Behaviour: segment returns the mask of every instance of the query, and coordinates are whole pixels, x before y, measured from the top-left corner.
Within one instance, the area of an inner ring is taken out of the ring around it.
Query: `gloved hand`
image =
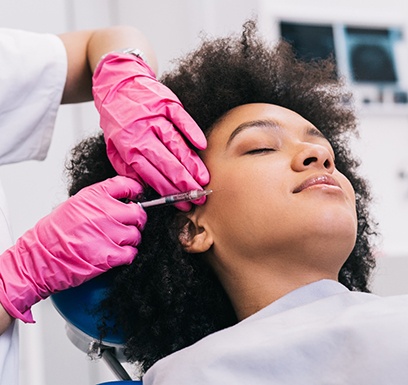
[[[134,199],[143,191],[138,181],[119,176],[85,188],[60,205],[17,240],[16,244],[0,256],[0,302],[10,315],[26,322],[34,322],[30,309],[33,304],[55,292],[76,286],[116,266],[131,263],[137,253],[137,246],[141,239],[141,233],[147,218],[143,209],[135,203],[123,203],[117,199],[124,198]]]
[[[162,195],[198,189],[209,183],[209,173],[198,155],[189,146],[187,142],[201,150],[206,148],[206,140],[202,131],[184,109],[180,101],[172,91],[158,81],[149,66],[140,58],[130,54],[110,53],[98,64],[93,77],[93,93],[96,107],[100,114],[100,125],[104,132],[108,157],[118,174],[130,177],[150,186]],[[191,203],[177,204],[178,208],[187,210],[191,208]],[[194,203],[205,203],[205,196]]]

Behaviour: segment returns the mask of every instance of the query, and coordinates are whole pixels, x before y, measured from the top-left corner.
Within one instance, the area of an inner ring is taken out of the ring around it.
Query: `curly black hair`
[[[355,189],[358,218],[358,229],[355,247],[339,273],[339,281],[352,290],[368,291],[369,275],[374,266],[371,238],[375,233],[368,211],[370,196],[367,184],[357,173],[358,162],[349,151],[349,136],[356,133],[356,118],[351,105],[351,96],[338,78],[332,61],[304,62],[298,60],[290,46],[282,40],[272,47],[260,37],[255,22],[251,20],[244,24],[242,34],[211,40],[206,37],[198,49],[178,61],[175,69],[161,77],[161,81],[177,95],[188,112],[208,137],[214,123],[232,108],[249,103],[270,103],[293,110],[314,124],[329,140],[335,152],[337,169],[349,179]],[[181,224],[178,210],[170,206],[148,211],[148,220],[137,257],[131,265],[118,268],[110,293],[102,305],[103,316],[113,318],[126,335],[126,354],[129,361],[138,363],[143,373],[162,357],[190,345],[207,335],[236,323],[237,319],[229,299],[216,276],[204,259],[193,257],[184,252],[177,239]],[[71,177],[70,194],[76,194],[82,187],[116,175],[106,156],[103,135],[84,140],[74,150],[69,168]]]

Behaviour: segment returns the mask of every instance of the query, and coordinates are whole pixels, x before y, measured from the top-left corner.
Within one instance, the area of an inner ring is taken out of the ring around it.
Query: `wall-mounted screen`
[[[402,83],[398,69],[406,69],[396,59],[397,46],[401,43],[403,36],[400,28],[392,27],[380,27],[362,26],[340,23],[311,23],[280,20],[279,25],[280,36],[291,44],[297,57],[302,60],[308,61],[332,57],[335,61],[337,74],[346,77],[353,86],[355,95],[358,101],[364,104],[408,104],[408,94]]]
[[[368,28],[345,27],[345,37],[348,54],[348,61],[351,75],[353,82],[397,83],[398,79],[394,53],[394,44],[396,36],[395,31],[387,28],[382,29]]]
[[[308,61],[318,58],[319,59],[325,59],[331,57],[335,57],[335,46],[333,32],[333,27],[330,25],[315,25],[298,23],[286,22],[282,21],[280,24],[280,28],[281,36],[292,45],[296,53],[299,58]]]
[[[331,56],[335,59],[339,72],[349,77],[351,82],[360,83],[377,83],[398,84],[398,76],[394,48],[396,41],[401,38],[400,30],[393,28],[373,28],[326,24],[317,24],[280,21],[280,36],[291,44],[299,58],[308,61],[315,59],[325,59]]]

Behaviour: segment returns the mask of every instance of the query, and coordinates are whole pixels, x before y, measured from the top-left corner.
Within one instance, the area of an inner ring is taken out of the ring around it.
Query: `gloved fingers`
[[[152,164],[149,159],[140,156],[134,159],[135,162],[132,165],[135,170],[140,170],[140,175],[144,182],[150,186],[162,196],[173,194],[179,192],[184,192],[197,189],[202,189],[201,185],[198,184],[183,167],[180,167],[179,161],[175,162],[173,156],[172,161],[173,167],[169,169],[158,170],[156,164]],[[191,209],[191,204],[186,202],[186,203],[177,204],[176,207],[184,211],[187,211]],[[205,197],[203,197],[193,203],[200,204],[205,203]],[[174,180],[169,178],[174,176],[179,185],[176,185]],[[166,166],[170,165],[170,160],[166,160]],[[176,168],[181,170],[176,172]],[[154,162],[156,159],[152,158]]]
[[[197,154],[188,147],[183,138],[174,128],[170,123],[164,120],[167,125],[159,128],[156,125],[152,127],[157,131],[163,130],[165,133],[158,134],[152,131],[144,133],[142,137],[135,136],[129,144],[125,147],[111,140],[107,140],[107,155],[118,173],[124,173],[128,176],[129,172],[128,168],[122,164],[131,165],[134,171],[130,176],[135,177],[135,172],[144,183],[152,187],[162,195],[166,195],[177,192],[183,192],[195,189],[201,189],[201,185],[204,185],[208,183],[209,176],[204,164]],[[191,172],[185,166],[169,149],[162,141],[163,137],[175,150],[179,158],[186,162]]]
[[[100,181],[100,186],[104,188],[107,193],[111,196],[116,199],[125,199],[123,198],[132,199],[136,199],[139,195],[143,193],[143,186],[137,181],[131,178],[124,176],[116,176],[101,182]]]
[[[116,241],[117,244],[122,247],[129,246],[135,247],[138,246],[142,239],[142,235],[140,230],[135,226],[129,225],[118,234]]]
[[[128,204],[119,200],[121,199],[138,200],[143,192],[143,188],[140,183],[130,178],[123,176],[116,176],[88,187],[94,194],[93,196],[85,199],[84,204],[89,207],[93,206],[96,209],[92,210],[97,213],[99,219],[101,210],[107,218],[111,218],[110,221],[114,220],[121,224],[135,226],[141,230],[143,229],[147,220],[147,216],[144,210],[138,204]],[[114,232],[114,222],[108,222],[105,226],[108,233],[112,229]]]
[[[158,136],[153,132],[147,133],[135,142],[133,151],[121,156],[125,159],[127,164],[132,164],[133,169],[138,173],[145,183],[151,186],[162,195],[167,195],[176,192],[183,192],[201,188],[201,183],[208,184],[208,173],[204,165],[198,155],[191,151],[187,146],[180,134],[176,132],[169,122],[167,127],[155,128],[155,130],[162,130],[167,132],[159,134],[162,136]],[[180,153],[179,147],[184,147],[181,151],[182,155],[179,154],[181,161],[176,157],[162,141],[162,137],[169,141],[173,141],[172,146]],[[196,179],[198,170],[204,170],[204,177],[198,174],[199,180]],[[182,161],[187,161],[192,172],[191,174]],[[168,187],[170,183],[171,188]]]
[[[107,262],[110,268],[116,267],[121,265],[130,264],[131,264],[135,257],[137,256],[138,250],[135,246],[130,245],[126,245],[122,247],[121,247],[119,252],[120,254],[120,258],[116,255],[109,255],[107,259]]]
[[[163,176],[154,166],[149,163],[147,159],[143,158],[139,160],[139,164],[144,164],[143,168],[145,173],[143,177],[146,183],[162,196],[173,194],[179,192],[183,192],[188,191],[194,189],[201,189],[201,186],[197,185],[197,187],[181,189],[174,185],[172,181]],[[187,202],[183,202],[176,205],[176,207],[183,211],[189,211],[191,208],[191,203]],[[136,168],[139,169],[139,166]]]
[[[207,146],[207,141],[203,132],[194,120],[184,108],[181,102],[171,89],[158,81],[143,79],[143,87],[133,87],[132,91],[137,93],[133,99],[143,101],[144,106],[149,105],[150,107],[154,107],[147,116],[155,116],[159,113],[174,125],[185,137],[193,146],[200,150],[204,150]],[[146,103],[145,100],[156,100],[156,103]],[[143,94],[142,92],[140,88],[143,88]],[[136,114],[135,116],[140,116]]]
[[[131,202],[126,203],[119,202],[120,204],[117,209],[115,213],[115,218],[119,218],[119,221],[125,225],[134,226],[140,231],[144,229],[147,219],[147,214],[141,206],[136,203]]]
[[[125,160],[124,161],[117,149],[112,145],[107,151],[108,157],[112,165],[117,173],[121,176],[125,176],[133,179],[140,183],[144,187],[148,186],[140,177],[140,175],[135,171],[131,165],[127,164]]]
[[[136,203],[128,202],[127,203],[111,198],[110,201],[104,201],[94,204],[99,206],[104,215],[108,219],[104,222],[100,221],[101,215],[99,211],[98,216],[95,220],[101,223],[100,227],[101,231],[105,231],[107,235],[116,233],[114,231],[122,231],[122,226],[133,226],[141,231],[143,230],[147,220],[147,215],[143,208]],[[141,198],[139,196],[134,198],[135,199]]]
[[[111,146],[107,152],[110,160],[118,174],[130,177],[142,182],[144,186],[150,186],[162,196],[171,194],[176,192],[187,191],[179,189],[169,180],[165,177],[146,159],[142,155],[138,154],[133,160],[134,164],[128,165],[122,158],[115,147]],[[190,203],[181,203],[176,206],[183,211],[188,211],[192,208]],[[201,198],[198,202],[200,204],[204,203]],[[202,187],[198,185],[197,188],[199,189]]]
[[[207,140],[202,130],[184,108],[182,104],[177,97],[171,90],[161,83],[155,80],[149,80],[145,78],[142,83],[137,86],[127,87],[123,105],[116,108],[116,110],[110,109],[117,117],[116,119],[124,125],[123,118],[131,116],[136,117],[138,121],[153,119],[157,116],[162,116],[176,127],[194,147],[200,150],[204,150],[207,146]],[[117,110],[121,108],[127,110],[127,105],[131,100],[133,104],[132,109],[127,113]],[[117,105],[117,100],[112,101]]]
[[[103,233],[106,229],[105,235],[106,239],[114,245],[116,245],[111,249],[113,250],[118,247],[121,248],[128,246],[136,247],[141,242],[142,236],[141,231],[144,223],[137,225],[132,224],[128,225],[120,223],[115,224],[117,225],[111,225],[109,229],[102,228],[99,230]],[[117,253],[120,253],[119,248]],[[140,228],[137,227],[140,226]]]
[[[178,131],[174,129],[174,126],[169,123],[167,125],[160,122],[159,128],[155,123],[154,130],[162,143],[175,158],[183,165],[186,170],[195,180],[200,186],[208,185],[210,178],[209,173],[205,165],[197,153],[188,146],[183,137]],[[164,163],[162,169],[166,176],[171,172],[171,168]],[[180,183],[175,182],[176,186]]]
[[[203,132],[197,124],[190,115],[186,112],[181,104],[176,103],[172,103],[167,106],[167,111],[166,118],[172,122],[177,128],[186,138],[191,144],[199,150],[204,150],[207,146],[207,141],[205,136]]]
[[[156,190],[159,194],[163,194],[164,191],[168,191],[169,194],[179,190],[166,180],[165,185],[167,187],[162,187],[162,179],[165,179],[155,166],[153,165],[139,153],[135,153],[131,159],[124,160],[117,149],[112,143],[107,149],[107,154],[110,161],[113,165],[118,174],[131,178],[136,179],[143,182],[143,184],[151,187]],[[134,200],[138,201],[138,196]]]

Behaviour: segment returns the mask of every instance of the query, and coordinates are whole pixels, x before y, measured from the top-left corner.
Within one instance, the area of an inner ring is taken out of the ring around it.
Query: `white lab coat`
[[[56,116],[65,83],[67,70],[67,61],[65,49],[60,39],[54,35],[33,33],[0,28],[0,164],[7,164],[32,159],[40,160],[45,158],[49,147]],[[0,385],[18,385],[18,326],[16,321],[0,338]],[[11,246],[12,241],[5,197],[0,184],[0,252]]]
[[[206,385],[283,385],[386,385],[408,385],[408,296],[382,297],[366,293],[352,292],[335,281],[322,280],[303,287],[292,292],[234,326],[206,337],[196,343],[157,362],[145,375],[143,385],[179,385],[183,384]]]

